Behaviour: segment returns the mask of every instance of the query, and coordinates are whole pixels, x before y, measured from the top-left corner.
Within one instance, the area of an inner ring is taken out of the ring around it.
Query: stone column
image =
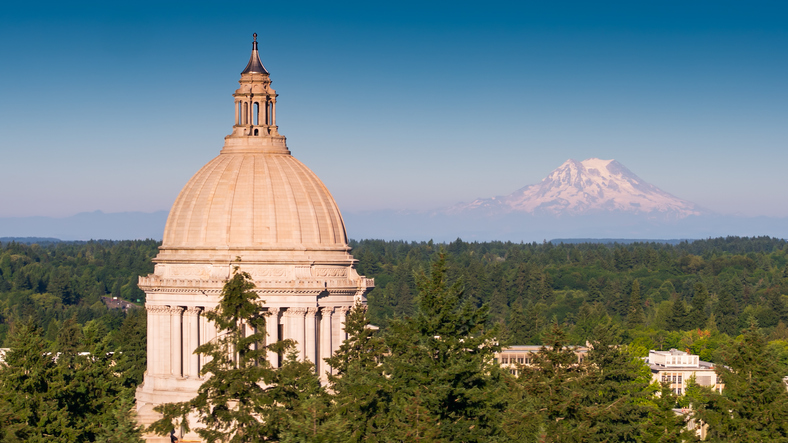
[[[200,316],[201,308],[197,307],[190,307],[185,311],[184,318],[184,350],[183,354],[184,370],[184,375],[191,378],[195,378],[199,377],[199,372],[200,368],[199,361],[200,356],[194,353],[195,349],[200,346]]]
[[[345,339],[346,341],[347,335],[345,325],[347,314],[352,307],[344,306],[339,309],[340,333],[340,342],[337,347],[338,348]]]
[[[158,317],[157,328],[157,334],[156,359],[159,363],[158,375],[171,375],[171,349],[172,345],[171,340],[171,310],[169,306],[161,306]]]
[[[304,316],[306,312],[306,308],[288,308],[287,312],[289,319],[288,326],[290,330],[288,332],[287,338],[290,338],[296,342],[295,348],[299,355],[299,360],[303,360],[305,357],[304,352],[305,350],[304,345],[305,339]]]
[[[200,344],[208,343],[216,337],[216,333],[215,324],[209,321],[208,320],[205,315],[209,310],[203,306],[203,313],[198,317],[199,321],[199,327],[202,334],[200,338]],[[200,356],[200,362],[201,368],[210,361],[211,357],[207,356]]]
[[[235,101],[234,105],[235,111],[235,125],[237,125],[240,123],[239,118],[239,101]]]
[[[279,308],[268,308],[269,315],[266,318],[266,339],[265,344],[268,345],[275,343],[279,340],[278,334],[279,318]],[[270,351],[270,348],[267,354],[267,358],[272,367],[277,368],[278,366],[278,354]]]
[[[275,101],[272,101],[271,104],[271,111],[272,115],[271,122],[271,126],[275,126],[276,124],[276,116],[275,105]]]
[[[315,307],[310,307],[306,309],[305,320],[305,341],[304,345],[305,351],[303,358],[313,363],[317,366],[317,345],[316,341],[317,337],[316,322],[316,315],[319,310]]]
[[[170,322],[171,328],[170,339],[171,347],[170,351],[171,365],[170,367],[172,376],[180,377],[183,375],[182,366],[182,348],[183,342],[182,331],[182,327],[181,323],[182,319],[183,307],[176,306],[170,309]]]
[[[320,337],[318,362],[316,364],[318,374],[322,377],[325,372],[331,372],[331,369],[324,360],[332,355],[333,351],[332,344],[332,317],[334,309],[333,307],[324,307],[321,309],[320,332]]]
[[[160,305],[151,305],[147,307],[148,313],[148,323],[147,327],[148,331],[147,342],[148,373],[152,374],[161,375],[166,373],[162,359],[162,349],[165,345],[163,341],[162,326],[169,327],[169,307]],[[164,353],[165,357],[168,354]]]

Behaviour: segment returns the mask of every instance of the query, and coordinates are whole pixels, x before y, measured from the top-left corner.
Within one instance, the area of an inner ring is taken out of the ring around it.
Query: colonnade
[[[209,357],[193,353],[197,347],[216,338],[219,333],[212,322],[207,321],[205,314],[207,308],[163,305],[148,305],[148,328],[147,341],[149,361],[148,366],[148,374],[155,377],[200,378],[199,372]],[[344,326],[350,306],[336,307],[293,307],[283,308],[271,307],[267,308],[269,314],[266,320],[266,344],[283,339],[290,339],[296,342],[296,349],[301,360],[306,359],[314,363],[318,375],[331,370],[323,360],[333,354],[347,337]],[[267,358],[273,367],[279,367],[285,357],[269,352]]]
[[[237,100],[235,103],[235,125],[252,125],[256,126],[260,125],[275,126],[275,102],[272,98],[267,96],[264,101],[252,98],[249,100]],[[262,109],[262,119],[260,118]]]

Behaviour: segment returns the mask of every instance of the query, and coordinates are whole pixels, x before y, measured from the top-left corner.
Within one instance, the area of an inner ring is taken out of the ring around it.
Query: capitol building
[[[139,287],[146,292],[147,324],[147,371],[136,395],[139,422],[146,426],[161,417],[153,409],[156,405],[190,400],[204,381],[200,374],[205,356],[194,354],[196,348],[221,334],[203,315],[218,305],[223,285],[236,265],[252,276],[262,309],[267,311],[267,340],[293,339],[300,358],[312,361],[321,377],[332,370],[323,360],[336,351],[346,336],[344,329],[345,315],[355,303],[366,303],[365,295],[375,286],[372,280],[358,275],[341,214],[328,189],[310,169],[291,155],[284,136],[279,135],[276,118],[277,94],[271,86],[270,76],[260,59],[255,35],[251,56],[239,79],[239,87],[234,93],[234,124],[219,154],[202,167],[185,185],[171,208],[153,274],[139,278]],[[270,352],[269,361],[274,368],[280,364],[280,356]],[[170,437],[151,436],[146,441],[170,442]],[[184,440],[200,441],[195,435],[184,436]]]

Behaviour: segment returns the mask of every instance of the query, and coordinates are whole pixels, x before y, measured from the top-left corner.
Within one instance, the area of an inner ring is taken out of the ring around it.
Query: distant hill
[[[691,243],[695,241],[694,239],[621,239],[603,238],[599,239],[589,238],[573,238],[565,239],[559,238],[548,241],[553,244],[586,244],[584,243],[593,244],[605,244],[609,245],[616,244],[651,243],[674,245],[680,244],[684,242]]]
[[[96,239],[119,240],[150,239],[161,240],[166,222],[168,211],[161,211],[149,213],[135,212],[105,213],[101,211],[79,213],[73,216],[60,218],[39,216],[31,217],[20,217],[0,218],[0,236],[10,238],[22,238],[31,237],[47,241],[56,240],[87,240]]]
[[[58,243],[62,241],[57,238],[44,237],[0,237],[0,244],[3,244],[12,242],[24,244],[43,244]]]

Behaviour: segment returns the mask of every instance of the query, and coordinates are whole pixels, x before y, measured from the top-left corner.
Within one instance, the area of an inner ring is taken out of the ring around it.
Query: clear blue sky
[[[319,174],[345,212],[367,209],[426,209],[507,193],[538,181],[567,159],[614,158],[649,182],[677,196],[722,213],[788,216],[788,1],[630,1],[615,2],[440,2],[418,1],[337,3],[240,1],[228,2],[2,2],[0,15],[0,217],[36,215],[64,216],[95,209],[107,212],[167,210],[190,176],[217,154],[233,123],[232,94],[248,58],[252,32],[260,33],[262,57],[279,95],[277,119],[294,155]]]

